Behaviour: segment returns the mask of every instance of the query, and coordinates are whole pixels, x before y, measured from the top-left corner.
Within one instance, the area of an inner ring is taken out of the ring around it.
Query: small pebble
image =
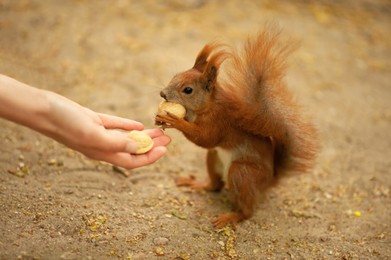
[[[153,243],[158,246],[162,246],[167,244],[169,242],[168,238],[162,237],[158,237],[153,239]]]

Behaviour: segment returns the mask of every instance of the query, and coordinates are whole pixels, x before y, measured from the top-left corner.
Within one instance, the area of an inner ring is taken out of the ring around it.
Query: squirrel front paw
[[[177,128],[181,121],[185,121],[184,120],[171,113],[167,112],[167,114],[165,115],[156,115],[155,120],[155,124],[159,126],[162,126],[163,129],[168,128]]]
[[[175,185],[179,187],[183,186],[190,187],[190,189],[196,191],[196,192],[209,191],[217,191],[221,190],[221,186],[216,183],[212,183],[210,180],[204,181],[197,181],[195,177],[192,175],[188,176],[190,177],[179,177],[175,179]]]
[[[168,122],[171,121],[169,117],[166,115],[156,115],[155,120],[155,125],[160,126],[164,129],[167,128],[172,128],[172,125]]]
[[[171,126],[166,122],[164,120],[162,117],[162,116],[157,115],[155,118],[155,124],[156,126],[160,126],[163,130],[167,128],[172,128],[172,126]]]
[[[200,192],[204,190],[207,186],[207,184],[203,182],[199,182],[195,180],[197,179],[192,175],[188,176],[190,177],[179,177],[175,179],[175,182],[176,186],[180,187],[183,186],[190,187],[192,190]]]

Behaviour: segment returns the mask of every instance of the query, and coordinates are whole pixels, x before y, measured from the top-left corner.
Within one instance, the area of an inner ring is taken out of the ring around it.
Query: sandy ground
[[[176,176],[192,174],[202,179],[205,175],[204,150],[193,145],[174,129],[166,131],[173,139],[168,155],[155,164],[141,169],[119,173],[109,165],[90,160],[71,150],[26,128],[0,120],[0,259],[323,259],[391,259],[391,33],[391,2],[384,0],[368,1],[205,1],[201,0],[137,1],[46,1],[0,0],[0,72],[35,86],[52,90],[95,110],[139,120],[149,128],[153,127],[156,106],[160,101],[159,92],[174,74],[192,66],[195,56],[205,43],[216,39],[238,44],[269,20],[279,23],[287,34],[301,41],[301,48],[293,55],[287,77],[290,88],[311,113],[320,131],[322,147],[317,166],[312,173],[288,179],[270,192],[253,218],[240,224],[235,231],[228,227],[217,231],[211,227],[210,218],[231,208],[224,193],[190,193],[185,189],[175,187],[173,180]]]

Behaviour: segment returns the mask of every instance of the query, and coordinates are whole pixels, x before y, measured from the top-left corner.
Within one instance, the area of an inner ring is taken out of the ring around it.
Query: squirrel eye
[[[194,90],[190,87],[185,87],[183,90],[184,93],[187,94],[191,94],[193,91]]]

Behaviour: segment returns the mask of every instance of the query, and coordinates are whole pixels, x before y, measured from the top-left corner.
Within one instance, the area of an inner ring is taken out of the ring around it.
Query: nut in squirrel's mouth
[[[172,121],[171,123],[169,117],[172,117],[177,118],[173,120],[186,120],[185,118],[187,113],[186,108],[182,105],[181,104],[167,101],[163,101],[158,105],[157,112],[157,118],[162,116],[162,118],[166,117],[166,119],[162,119],[162,121],[156,120],[155,119],[155,124],[162,127],[164,129],[167,127],[171,127],[172,125]]]
[[[165,115],[170,114],[182,119],[186,116],[186,108],[182,105],[178,103],[166,101],[161,101],[158,107],[158,115]]]

